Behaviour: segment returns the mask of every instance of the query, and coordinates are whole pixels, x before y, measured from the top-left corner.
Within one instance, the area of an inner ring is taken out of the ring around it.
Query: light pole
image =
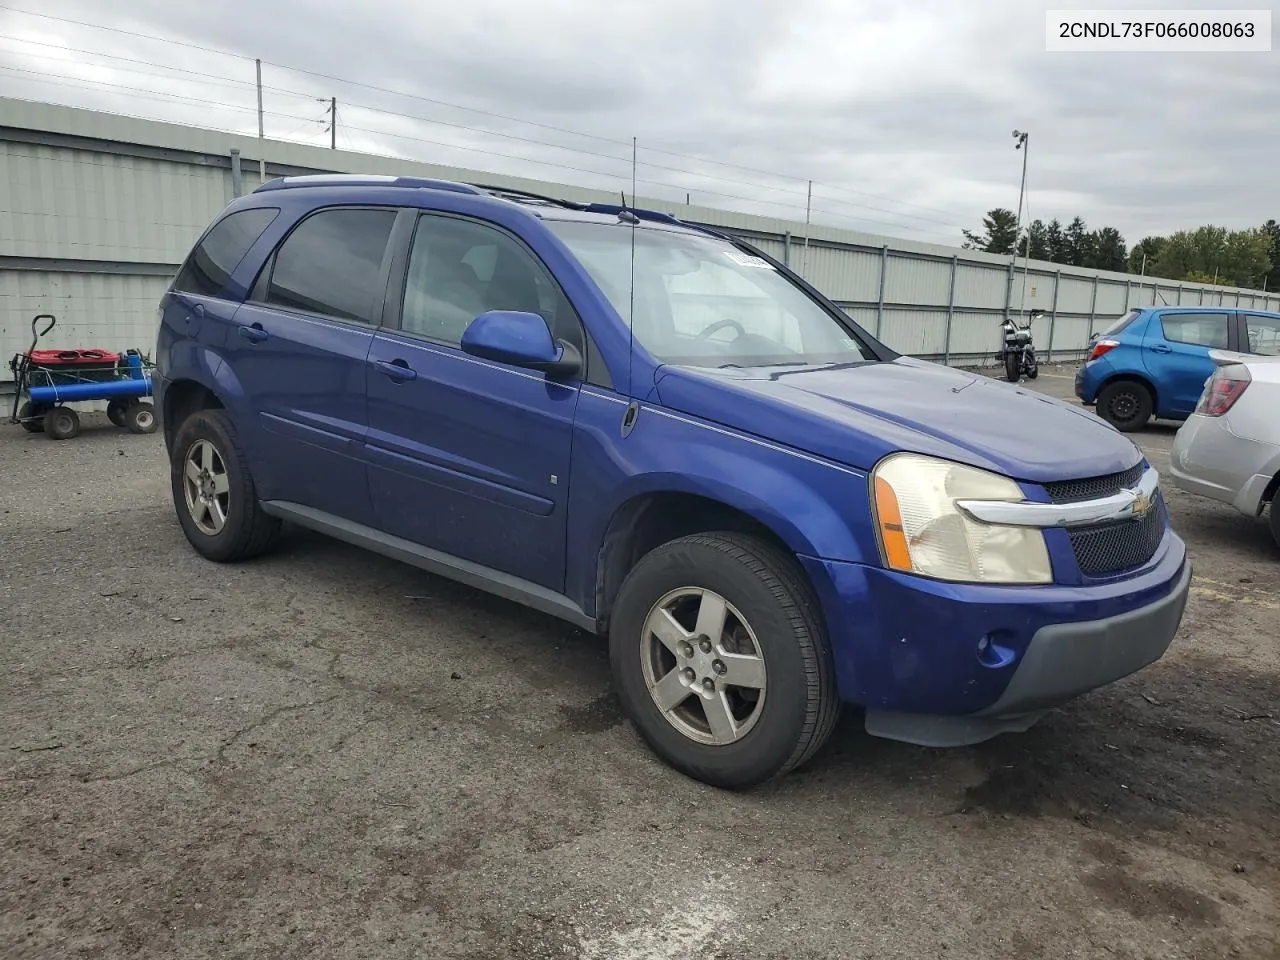
[[[1008,320],[1011,304],[1013,283],[1016,271],[1017,248],[1021,232],[1021,221],[1025,192],[1026,182],[1028,145],[1029,133],[1015,129],[1012,133],[1015,143],[1015,149],[1022,151],[1023,159],[1018,208],[1016,219],[1014,244],[1009,269],[1009,274],[1005,310],[1005,319]]]

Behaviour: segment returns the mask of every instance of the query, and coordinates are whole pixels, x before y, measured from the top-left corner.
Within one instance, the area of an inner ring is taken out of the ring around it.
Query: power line
[[[263,60],[269,65],[280,69],[373,91],[464,111],[620,146],[630,146],[629,142],[490,111],[361,82],[299,67]],[[17,13],[156,42],[179,46],[246,61],[254,59],[245,55],[206,46],[28,10],[0,2],[0,8]],[[649,152],[742,170],[780,179],[802,182],[805,178],[659,148],[645,147]],[[905,206],[961,218],[965,215],[886,196],[834,185],[822,184],[823,189],[851,196],[859,196],[888,201]],[[933,223],[956,229],[956,225],[929,218],[847,202],[850,205]],[[760,185],[706,174],[677,170],[691,175],[742,183],[752,186]],[[425,122],[448,123],[443,121],[417,117]],[[493,135],[515,137],[490,130],[485,130]],[[280,91],[302,96],[310,96],[294,91]],[[642,161],[642,165],[659,167],[663,166]],[[560,146],[552,144],[539,144],[545,146]],[[559,147],[570,151],[574,148]]]

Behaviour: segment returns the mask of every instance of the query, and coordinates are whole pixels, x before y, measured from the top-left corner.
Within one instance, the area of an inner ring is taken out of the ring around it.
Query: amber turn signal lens
[[[877,515],[880,531],[880,535],[886,561],[892,569],[912,571],[912,563],[909,547],[896,494],[890,485],[884,478],[877,477],[875,481],[875,492]]]

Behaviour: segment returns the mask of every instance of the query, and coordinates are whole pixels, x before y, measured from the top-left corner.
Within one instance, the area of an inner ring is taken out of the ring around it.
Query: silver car
[[[1207,383],[1195,412],[1181,425],[1173,446],[1170,472],[1174,484],[1183,490],[1230,504],[1250,517],[1260,517],[1270,502],[1270,530],[1280,546],[1280,509],[1276,505],[1280,476],[1280,356],[1247,355],[1223,351],[1209,351],[1217,368]]]

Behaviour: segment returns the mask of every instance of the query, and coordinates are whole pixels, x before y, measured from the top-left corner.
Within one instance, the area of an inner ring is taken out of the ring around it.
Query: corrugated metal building
[[[31,316],[51,312],[59,318],[58,345],[150,348],[154,335],[157,301],[196,237],[233,196],[256,188],[263,155],[267,177],[331,171],[428,176],[512,187],[584,201],[615,201],[617,195],[533,180],[255,138],[0,97],[0,357],[6,359],[29,344]],[[1023,302],[1023,261],[1010,283],[1010,258],[817,226],[783,220],[641,198],[639,204],[744,235],[800,271],[868,329],[901,352],[958,363],[986,360],[998,343],[997,322],[1008,306]],[[1149,303],[1228,305],[1280,310],[1280,294],[1162,281],[1032,261],[1025,280],[1025,305],[1048,312],[1034,331],[1040,350],[1066,360],[1081,355],[1090,333],[1130,307]]]

